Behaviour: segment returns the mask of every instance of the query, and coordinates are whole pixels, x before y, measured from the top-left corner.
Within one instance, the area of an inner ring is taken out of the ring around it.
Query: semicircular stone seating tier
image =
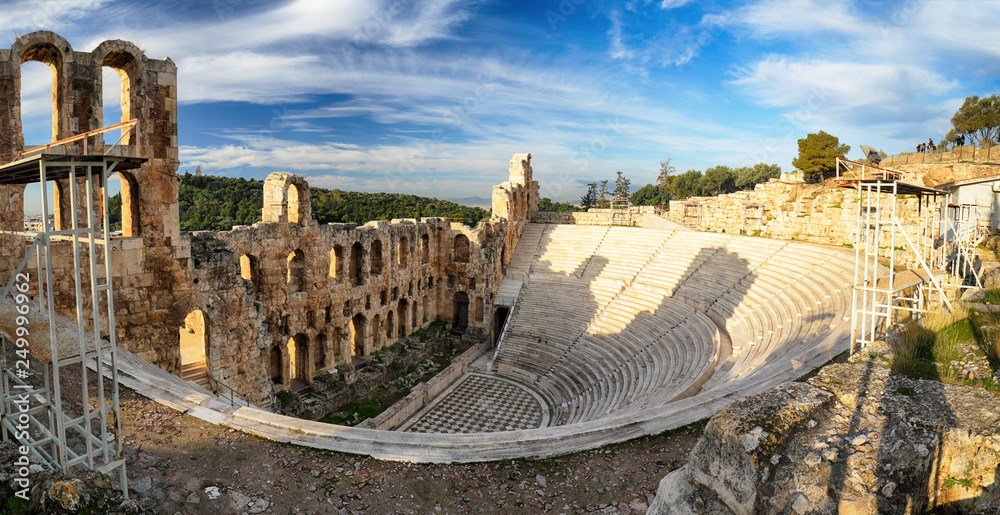
[[[802,355],[818,351],[832,357],[845,344],[844,329],[849,328],[850,282],[853,272],[853,255],[841,249],[791,242],[722,234],[621,227],[528,224],[507,274],[528,277],[493,367],[497,374],[529,387],[548,403],[550,425],[566,425],[628,414],[663,405],[773,371],[801,366]]]
[[[853,250],[735,235],[641,228],[527,224],[505,274],[525,282],[490,375],[467,374],[454,385],[470,396],[438,397],[442,404],[461,406],[441,414],[452,420],[471,419],[475,411],[503,410],[512,396],[522,399],[523,411],[497,425],[466,423],[470,430],[439,431],[434,421],[412,417],[407,428],[394,431],[341,426],[283,416],[252,406],[233,406],[122,350],[119,355],[119,377],[125,385],[198,418],[274,440],[392,460],[420,462],[469,462],[562,455],[669,430],[712,416],[731,402],[800,377],[849,348],[851,283],[853,279]]]

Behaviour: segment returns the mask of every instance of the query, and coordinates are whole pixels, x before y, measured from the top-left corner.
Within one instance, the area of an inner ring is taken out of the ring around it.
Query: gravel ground
[[[543,460],[523,460],[453,465],[400,463],[276,443],[181,414],[124,388],[121,397],[125,451],[131,487],[144,505],[159,513],[294,513],[311,514],[342,513],[391,514],[460,513],[593,513],[616,514],[644,513],[663,475],[684,464],[702,426],[696,425],[668,434],[650,436],[596,450]]]

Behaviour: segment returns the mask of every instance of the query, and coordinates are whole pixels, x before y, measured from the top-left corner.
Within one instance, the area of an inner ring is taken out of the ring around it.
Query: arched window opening
[[[282,353],[280,346],[276,345],[271,350],[269,354],[269,364],[270,376],[273,383],[277,385],[283,384],[284,380],[283,372]]]
[[[343,347],[343,341],[341,328],[337,327],[330,330],[330,336],[333,352],[333,364],[341,363],[345,361],[350,353],[348,349],[347,353]]]
[[[477,297],[474,304],[475,320],[477,322],[483,322],[484,318],[484,303],[482,297]]]
[[[398,335],[400,338],[405,337],[409,333],[407,329],[408,309],[409,304],[407,300],[404,299],[399,302],[398,309]]]
[[[421,255],[423,263],[429,263],[430,259],[429,257],[430,251],[430,247],[429,236],[426,234],[421,234]]]
[[[363,280],[362,264],[364,251],[361,243],[357,242],[352,245],[349,267],[349,275],[353,284],[357,286],[362,284]]]
[[[287,278],[286,283],[289,290],[295,292],[303,290],[305,286],[305,262],[303,250],[296,249],[287,256]]]
[[[382,272],[382,244],[380,240],[376,239],[371,243],[370,258],[370,273],[373,275],[380,275]]]
[[[304,193],[299,186],[293,184],[288,187],[287,195],[288,195],[287,207],[289,224],[300,225],[306,223],[303,219],[304,213],[304,203],[308,202],[308,198],[304,198]]]
[[[351,350],[351,357],[362,358],[366,356],[365,335],[366,331],[365,326],[365,317],[361,314],[356,314],[352,319],[350,324]]]
[[[127,172],[116,172],[108,178],[107,184],[109,204],[107,209],[109,227],[112,236],[135,237],[140,236],[139,209],[139,194],[136,178]],[[103,217],[103,206],[98,206],[99,216]],[[101,191],[100,201],[103,202],[105,192]]]
[[[385,327],[386,340],[387,342],[393,338],[394,324],[394,313],[391,309],[387,312],[386,319],[386,329]]]
[[[469,319],[469,296],[464,292],[456,292],[453,298],[454,309],[453,324],[453,328],[459,331],[463,331],[468,327]]]
[[[132,76],[136,74],[138,63],[135,57],[130,53],[118,51],[109,53],[104,59],[102,73],[102,105],[101,116],[103,126],[108,126],[133,119],[132,92]],[[109,146],[120,140],[119,145],[134,145],[136,135],[132,132],[116,131],[104,134],[105,144]]]
[[[57,140],[58,122],[58,105],[55,101],[58,84],[58,52],[55,48],[47,49],[38,46],[32,53],[39,54],[38,58],[32,58],[21,64],[20,91],[21,97],[20,116],[23,142],[25,150]]]
[[[193,381],[207,388],[209,384],[207,373],[207,362],[209,339],[209,330],[206,316],[202,310],[194,310],[186,316],[179,329],[180,354],[181,358],[181,379]]]
[[[308,372],[309,364],[309,345],[308,338],[302,334],[298,334],[288,340],[288,353],[290,361],[290,367],[291,377],[307,383],[310,378]]]
[[[124,72],[104,65],[102,69],[102,126],[110,126],[129,120],[123,116],[123,108],[127,109],[129,101],[127,91],[123,89],[123,82],[127,83],[128,79]],[[122,131],[113,131],[102,134],[106,150],[117,143],[121,146]],[[119,155],[114,150],[112,154]]]
[[[332,278],[339,278],[340,276],[343,259],[343,246],[337,245],[330,251],[330,259],[329,276]]]
[[[408,239],[404,236],[405,237],[400,237],[398,244],[398,263],[400,267],[407,267],[408,259],[410,251],[408,243]]]
[[[381,348],[382,340],[382,335],[380,319],[380,315],[375,315],[372,319],[371,325],[372,343],[372,349],[377,350]]]
[[[380,303],[381,307],[386,305],[388,301],[388,297],[387,290],[381,290],[379,295]]]
[[[242,254],[240,257],[240,273],[242,278],[251,282],[252,289],[255,293],[259,293],[259,271],[257,258],[255,256],[248,254]]]
[[[458,234],[454,240],[454,262],[459,263],[468,263],[470,259],[470,243],[468,238],[463,234]]]
[[[423,310],[422,323],[427,324],[429,321],[429,304],[428,297],[424,295],[422,303]]]
[[[326,368],[326,342],[324,342],[322,338],[317,338],[313,351],[313,365],[312,376],[320,372]]]
[[[411,315],[412,313],[410,332],[414,331],[419,327],[418,322],[417,306],[417,302],[414,302],[411,307]]]

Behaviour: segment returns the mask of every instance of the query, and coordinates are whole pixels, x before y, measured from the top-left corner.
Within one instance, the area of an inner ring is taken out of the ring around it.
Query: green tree
[[[792,161],[792,165],[810,175],[834,173],[836,167],[836,157],[845,158],[851,147],[845,144],[840,144],[838,138],[823,131],[816,133],[809,133],[806,138],[798,139],[798,157]]]
[[[972,135],[978,142],[979,146],[985,148],[991,146],[997,142],[998,132],[1000,128],[1000,96],[995,95],[980,99],[977,95],[966,98],[963,104],[957,111],[951,121],[957,132]]]
[[[617,176],[615,180],[615,184],[614,197],[621,197],[625,198],[629,197],[630,183],[630,179],[626,178],[621,171],[617,171]]]
[[[725,193],[730,193],[736,190],[733,171],[730,167],[723,165],[719,165],[706,170],[704,174],[700,179],[699,184],[702,195],[707,195],[716,196]]]
[[[580,211],[580,209],[568,203],[552,202],[550,198],[544,197],[539,200],[538,210],[542,211],[571,212]]]
[[[609,180],[602,180],[601,182],[600,189],[598,193],[599,199],[598,207],[603,208],[607,208],[610,204],[608,199],[610,192],[607,187]]]
[[[671,158],[664,161],[660,161],[660,168],[656,183],[660,187],[666,190],[670,193],[670,187],[672,182],[673,174],[676,173],[676,168],[671,165]]]
[[[648,184],[631,193],[630,200],[631,204],[636,205],[655,205],[668,204],[671,198],[669,192],[664,188],[657,185]]]
[[[734,183],[737,190],[746,190],[753,189],[756,184],[767,182],[770,178],[780,178],[781,172],[781,167],[776,164],[757,163],[752,167],[742,167],[734,170]]]
[[[581,198],[581,207],[584,209],[589,209],[593,207],[596,207],[599,201],[598,196],[597,183],[593,182],[588,185],[588,189],[586,194]]]
[[[690,170],[682,174],[676,176],[672,182],[673,195],[679,199],[684,199],[702,194],[699,186],[702,174],[699,170]]]

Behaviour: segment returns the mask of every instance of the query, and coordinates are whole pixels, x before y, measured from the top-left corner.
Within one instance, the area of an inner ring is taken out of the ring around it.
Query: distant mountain
[[[447,200],[456,204],[472,207],[492,208],[492,199],[483,198],[478,196],[448,199]]]

